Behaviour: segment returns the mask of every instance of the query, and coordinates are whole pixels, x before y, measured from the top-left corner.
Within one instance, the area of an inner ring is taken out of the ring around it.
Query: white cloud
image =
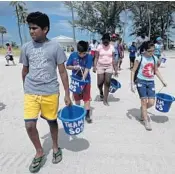
[[[66,31],[66,33],[71,33],[72,31],[72,26],[70,25],[68,20],[60,20],[57,22],[52,24],[51,30],[54,32],[61,33]]]
[[[59,22],[54,24],[54,26],[59,28],[60,29],[68,29],[72,28],[71,25],[68,20],[59,20]]]
[[[26,7],[28,10],[28,12],[39,11],[46,13],[46,14],[55,15],[67,17],[70,17],[71,15],[71,11],[62,3],[64,2],[48,1],[25,1],[26,5]],[[14,15],[14,7],[13,7],[9,5],[10,1],[6,2],[1,1],[0,4],[0,16],[10,16]]]
[[[26,6],[27,6],[29,12],[36,11],[41,11],[48,14],[52,15],[56,15],[60,16],[69,17],[71,16],[71,13],[69,9],[61,2],[50,1],[48,2],[39,2],[35,1],[33,2],[29,1],[31,2],[26,2]]]

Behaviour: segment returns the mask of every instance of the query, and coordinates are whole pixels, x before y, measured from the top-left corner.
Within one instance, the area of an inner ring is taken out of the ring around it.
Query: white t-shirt
[[[153,60],[153,56],[151,57],[146,57],[143,55],[138,57],[137,56],[136,61],[140,62],[141,60],[141,63],[138,73],[137,78],[142,79],[140,80],[152,81],[154,80],[154,76],[155,68],[154,70],[155,66],[154,63],[156,64],[158,63],[158,59],[155,55]],[[142,62],[141,59],[141,57],[142,58]],[[155,63],[154,61],[155,58]]]
[[[95,44],[91,43],[90,46],[90,47],[92,51],[96,51],[98,45],[97,41]]]

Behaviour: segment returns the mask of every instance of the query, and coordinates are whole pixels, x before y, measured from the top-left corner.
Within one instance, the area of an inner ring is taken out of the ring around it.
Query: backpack
[[[142,60],[142,56],[141,54],[141,59],[137,68],[135,72],[134,79],[134,83],[136,83],[138,73],[141,65]],[[156,64],[154,56],[152,56],[154,63],[154,75],[155,73],[155,64]]]

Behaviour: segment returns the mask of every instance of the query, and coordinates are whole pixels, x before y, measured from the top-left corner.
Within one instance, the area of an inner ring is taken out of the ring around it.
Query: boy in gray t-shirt
[[[29,137],[34,145],[36,150],[36,154],[29,168],[30,172],[35,172],[39,171],[41,166],[44,159],[44,154],[43,149],[40,142],[38,132],[36,126],[37,121],[39,113],[41,112],[42,117],[48,121],[50,127],[51,135],[53,142],[53,157],[52,161],[54,164],[59,163],[62,159],[62,152],[58,144],[58,130],[57,115],[59,100],[59,84],[57,80],[57,66],[64,87],[65,93],[65,104],[70,105],[71,103],[69,91],[69,85],[67,72],[64,65],[66,58],[64,51],[60,47],[58,41],[54,40],[49,40],[46,36],[49,30],[50,26],[49,19],[47,15],[40,12],[36,12],[28,14],[27,21],[29,25],[30,34],[32,38],[32,41],[24,45],[21,52],[20,61],[23,64],[22,75],[24,87],[24,117],[26,129]]]

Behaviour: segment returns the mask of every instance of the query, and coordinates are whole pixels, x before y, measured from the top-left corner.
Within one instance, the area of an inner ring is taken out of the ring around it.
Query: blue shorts
[[[154,81],[148,81],[139,79],[138,78],[136,82],[138,93],[141,99],[148,98],[155,98],[155,85]]]

